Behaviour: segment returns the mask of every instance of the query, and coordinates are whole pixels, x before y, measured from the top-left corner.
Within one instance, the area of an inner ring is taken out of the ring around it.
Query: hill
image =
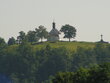
[[[96,43],[90,42],[46,42],[42,43],[39,43],[35,45],[34,44],[34,48],[39,49],[43,48],[47,45],[49,45],[53,48],[65,47],[66,48],[70,51],[74,51],[78,48],[77,47],[92,48],[95,47]]]
[[[0,73],[4,73],[2,74],[7,75],[16,83],[35,83],[35,81],[39,83],[44,82],[42,81],[48,80],[50,76],[54,76],[57,72],[73,72],[77,70],[81,67],[88,68],[92,65],[102,64],[102,63],[106,62],[110,62],[110,44],[101,43],[85,42],[44,42],[34,43],[32,44],[28,42],[23,42],[20,44],[9,45],[5,44],[1,44],[0,49],[1,49],[0,52]],[[47,48],[48,44],[51,48]],[[25,76],[27,78],[24,78]],[[22,76],[23,78],[21,78]]]

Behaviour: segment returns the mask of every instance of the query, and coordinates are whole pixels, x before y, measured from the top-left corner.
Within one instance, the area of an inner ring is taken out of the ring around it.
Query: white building
[[[55,22],[53,22],[53,24],[52,29],[49,33],[48,41],[53,41],[51,42],[59,41],[59,35],[60,33],[56,28]]]

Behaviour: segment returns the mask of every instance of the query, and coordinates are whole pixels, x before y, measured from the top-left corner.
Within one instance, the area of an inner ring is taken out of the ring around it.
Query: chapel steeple
[[[56,25],[54,21],[53,22],[52,24],[54,25],[52,25],[54,30],[56,26]]]
[[[49,33],[49,36],[47,40],[53,42],[59,41],[59,36],[60,32],[58,31],[56,27],[56,23],[53,21],[52,25],[52,29]]]

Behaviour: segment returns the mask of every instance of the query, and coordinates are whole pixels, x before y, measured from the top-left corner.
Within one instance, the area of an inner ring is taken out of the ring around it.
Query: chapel
[[[52,24],[52,29],[49,33],[49,36],[47,40],[52,42],[59,41],[59,36],[60,32],[56,29],[56,23],[54,21]]]

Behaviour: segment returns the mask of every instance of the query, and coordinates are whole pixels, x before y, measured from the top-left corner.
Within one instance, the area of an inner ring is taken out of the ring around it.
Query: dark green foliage
[[[67,24],[64,26],[63,25],[60,31],[64,33],[64,38],[68,38],[69,40],[69,42],[71,38],[75,38],[76,34],[76,30],[75,27],[71,26]]]
[[[39,28],[34,31],[30,31],[26,34],[22,31],[19,32],[19,36],[17,38],[17,42],[18,44],[15,43],[15,39],[13,37],[9,39],[8,44],[8,46],[6,43],[4,39],[0,37],[0,74],[2,74],[8,76],[12,79],[14,83],[43,83],[41,82],[48,83],[110,83],[110,63],[104,63],[106,62],[110,62],[110,44],[102,43],[95,43],[91,45],[89,46],[89,43],[83,43],[85,44],[75,42],[73,43],[66,42],[62,44],[61,42],[51,43],[48,42],[44,43],[42,41],[45,37],[45,40],[48,36],[48,32],[47,32],[45,27],[43,26],[39,26]],[[76,34],[76,30],[73,26],[68,25],[62,26],[61,30],[59,31],[64,32],[64,38],[68,38],[70,42],[71,37],[72,38],[75,38]],[[40,38],[42,43],[37,43],[36,47],[34,44],[39,41]],[[40,48],[36,48],[37,45]],[[89,47],[93,46],[94,47],[90,48]],[[66,47],[61,47],[61,46],[65,46]],[[96,44],[95,48],[94,46]],[[70,48],[72,49],[67,49]],[[81,44],[81,48],[80,46]],[[73,49],[74,47],[74,51]]]
[[[58,48],[52,49],[48,44],[44,50],[41,50],[40,54],[41,53],[39,56],[40,56],[40,63],[42,63],[40,67],[39,68],[38,72],[39,74],[38,75],[39,79],[37,80],[42,81],[43,79],[46,80],[47,80],[50,75],[56,75],[54,74],[60,71],[67,71],[67,64],[68,66],[67,62],[68,58],[68,53],[66,49],[64,48]],[[38,52],[37,54],[39,54]]]
[[[13,45],[17,42],[16,41],[14,37],[10,37],[12,38],[9,38],[8,43],[8,45]]]
[[[47,32],[45,27],[41,25],[38,27],[38,30],[36,27],[35,31],[36,29],[36,34],[41,40],[42,43],[43,38],[47,38],[48,36],[48,32]]]
[[[22,83],[24,83],[24,80],[28,80],[27,81],[26,83],[32,83],[36,80],[35,77],[35,72],[37,71],[37,67],[36,69],[37,65],[36,56],[32,53],[34,53],[33,50],[32,46],[27,42],[22,42],[18,48],[17,50],[19,54],[19,55],[21,58],[21,62],[19,63],[22,63],[18,65],[20,65],[19,70],[20,68],[20,72],[18,74],[19,78],[20,78]]]
[[[102,44],[104,43],[100,44],[100,43],[95,45],[97,46],[94,48],[95,55],[96,53],[96,58],[99,64],[103,62],[110,62],[110,45]]]
[[[5,44],[5,40],[4,39],[0,37],[0,44]]]
[[[89,74],[87,69],[81,68],[79,70],[74,73],[74,75],[72,79],[74,83],[88,83],[89,81],[88,80]]]
[[[72,72],[68,72],[62,73],[64,72],[60,72],[56,74],[55,77],[56,78],[51,79],[51,83],[73,83],[73,81],[72,81],[74,73]]]
[[[97,62],[95,54],[93,50],[94,49],[87,49],[79,47],[78,47],[76,52],[73,54],[72,59],[72,68],[71,66],[72,69],[70,70],[74,70],[73,71],[78,69],[80,67],[86,67],[86,68],[90,66],[92,64],[96,64]]]
[[[89,71],[90,75],[88,79],[90,82],[91,83],[110,83],[110,63],[104,63],[96,67],[91,68]]]
[[[25,39],[26,41],[26,35],[24,31],[20,31],[19,33],[19,37],[18,35],[17,40],[18,44],[22,43]]]
[[[0,37],[0,55],[2,51],[2,50],[7,47],[7,45],[4,39]]]
[[[97,66],[91,67],[90,69],[82,68],[75,72],[68,72],[60,73],[56,74],[54,78],[50,80],[52,81],[49,83],[110,83],[110,63],[104,63],[104,64]]]
[[[1,73],[7,75],[11,77],[15,83],[35,83],[36,81],[35,77],[35,73],[37,70],[37,65],[38,65],[36,57],[34,54],[32,46],[28,43],[26,42],[22,42],[18,47],[18,48],[11,50],[13,51],[7,51],[9,50],[8,48],[4,50],[4,54],[2,55],[0,59],[1,59],[0,62],[0,69],[1,67],[0,72]]]
[[[38,42],[39,38],[37,36],[35,31],[29,31],[27,34],[27,38],[28,42],[32,42],[30,43],[34,42]]]
[[[110,73],[110,68],[109,64],[105,64],[93,67],[91,67],[92,65],[101,64],[105,62],[110,62],[110,45],[108,44],[95,44],[97,45],[93,48],[77,47],[76,51],[74,52],[72,52],[68,50],[64,47],[60,47],[54,48],[50,45],[49,44],[44,47],[43,47],[40,49],[34,48],[36,47],[29,42],[23,40],[20,44],[8,45],[8,47],[4,40],[4,39],[1,38],[0,41],[1,41],[0,46],[0,73],[4,74],[12,78],[13,79],[15,83],[34,83],[39,82],[37,83],[45,82],[45,80],[47,80],[46,82],[48,83],[52,81],[54,82],[52,83],[109,83]],[[59,73],[57,72],[67,72],[65,73]],[[56,78],[58,79],[52,77],[52,76],[58,77]],[[57,73],[58,73],[59,74],[55,75]],[[50,75],[51,77],[49,80]],[[100,82],[98,80],[99,78]]]

